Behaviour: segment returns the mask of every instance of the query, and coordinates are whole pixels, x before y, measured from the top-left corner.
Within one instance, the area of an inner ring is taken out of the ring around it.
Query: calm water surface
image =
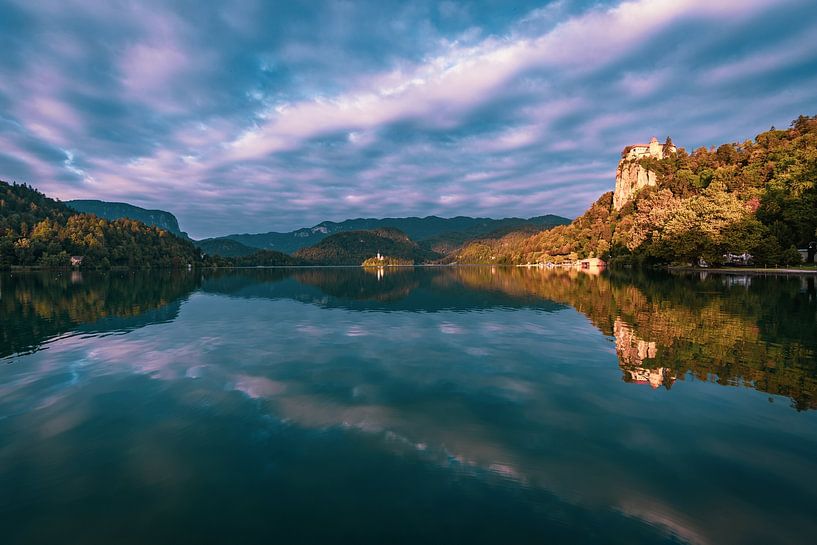
[[[815,543],[817,532],[817,301],[814,278],[606,274],[599,276],[487,267],[366,271],[355,269],[282,269],[200,273],[10,274],[0,275],[0,532],[2,543],[675,543],[720,544]]]

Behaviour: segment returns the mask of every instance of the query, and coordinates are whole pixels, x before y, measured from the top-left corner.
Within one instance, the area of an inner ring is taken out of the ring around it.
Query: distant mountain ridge
[[[110,221],[125,218],[139,221],[147,225],[161,228],[184,238],[189,238],[186,233],[181,231],[177,218],[171,213],[166,211],[146,209],[122,202],[109,202],[98,200],[70,200],[63,203],[79,213],[92,214]]]
[[[531,218],[511,218],[497,219],[460,216],[452,218],[442,218],[438,216],[394,218],[357,218],[338,222],[326,221],[309,228],[304,228],[288,232],[272,232],[253,234],[234,234],[202,240],[197,243],[203,248],[214,241],[229,239],[250,247],[260,249],[272,249],[291,254],[302,248],[312,246],[331,235],[342,232],[371,230],[387,228],[398,229],[426,249],[444,253],[470,239],[487,235],[496,232],[524,229],[541,230],[570,223],[570,219],[554,215],[545,215]]]

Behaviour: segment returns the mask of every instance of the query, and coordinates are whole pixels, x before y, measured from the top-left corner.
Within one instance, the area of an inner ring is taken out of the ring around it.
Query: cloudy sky
[[[626,3],[598,1],[289,1],[236,0],[226,3],[191,1],[0,0],[0,180],[27,182],[56,197],[116,200],[172,211],[193,237],[298,228],[330,219],[416,215],[532,216],[551,212],[573,217],[613,184],[617,156],[624,145],[670,134],[676,143],[689,148],[745,139],[772,126],[784,127],[799,114],[817,114],[817,4],[812,0],[638,0]]]

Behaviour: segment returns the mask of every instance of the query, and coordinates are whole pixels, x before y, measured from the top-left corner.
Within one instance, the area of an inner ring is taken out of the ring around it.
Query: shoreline
[[[548,268],[525,264],[451,263],[423,263],[425,264],[368,266],[358,265],[296,265],[224,266],[195,267],[191,269],[181,268],[145,268],[113,267],[106,269],[63,267],[13,266],[6,268],[0,268],[0,272],[10,273],[29,272],[130,272],[153,271],[185,271],[183,272],[214,270],[250,270],[254,269],[327,268],[371,269],[382,268],[436,268],[481,267],[534,268],[540,268],[548,270],[579,270],[572,267],[558,267]],[[782,268],[737,267],[731,268],[720,267],[716,268],[704,268],[684,266],[667,266],[662,269],[671,272],[698,273],[702,272],[737,275],[817,275],[817,268],[804,269]],[[606,267],[605,270],[620,270],[620,267]]]
[[[817,275],[817,268],[810,269],[774,268],[759,268],[755,267],[739,268],[710,268],[688,267],[668,267],[668,271],[689,272],[709,272],[722,274],[745,275]]]

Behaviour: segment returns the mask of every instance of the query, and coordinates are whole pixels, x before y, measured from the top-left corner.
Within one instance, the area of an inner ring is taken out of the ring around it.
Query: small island
[[[414,265],[414,261],[408,259],[385,256],[379,253],[375,256],[367,259],[362,263],[362,267],[368,268],[383,267],[395,267],[412,266]]]

